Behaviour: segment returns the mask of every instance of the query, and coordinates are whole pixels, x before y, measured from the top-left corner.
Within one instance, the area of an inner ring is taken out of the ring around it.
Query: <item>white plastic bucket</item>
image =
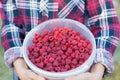
[[[79,74],[80,73],[81,73],[85,72],[89,70],[93,62],[95,56],[96,50],[96,46],[95,39],[93,35],[87,27],[79,22],[69,19],[53,19],[46,21],[40,24],[30,31],[26,36],[23,43],[22,49],[22,53],[25,60],[25,61],[30,68],[36,73],[48,79],[55,80],[62,80],[67,77]],[[31,45],[32,44],[32,40],[34,36],[35,33],[41,33],[45,30],[49,30],[50,31],[56,27],[69,27],[76,31],[80,32],[83,35],[92,43],[92,53],[88,59],[80,66],[72,70],[64,72],[50,72],[40,69],[31,62],[28,57],[28,53],[29,53],[27,49],[27,47]]]

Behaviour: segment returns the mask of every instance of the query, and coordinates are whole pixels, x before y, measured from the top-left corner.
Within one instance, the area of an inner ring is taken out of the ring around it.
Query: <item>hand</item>
[[[90,72],[83,73],[77,76],[70,77],[65,79],[66,80],[102,80],[103,75],[105,68],[101,63],[96,63],[92,68]]]
[[[70,77],[64,80],[102,80],[102,77],[99,77],[97,74],[88,72],[87,73],[83,73],[77,76]]]
[[[21,80],[46,80],[44,78],[36,74],[29,69],[28,68],[23,58],[18,58],[13,64],[15,69],[16,69],[17,74],[20,79]]]

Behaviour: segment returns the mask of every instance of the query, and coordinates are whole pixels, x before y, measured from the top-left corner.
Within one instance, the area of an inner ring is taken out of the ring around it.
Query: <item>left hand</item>
[[[64,80],[102,80],[102,77],[99,77],[99,75],[94,73],[86,72],[88,73],[83,73],[77,76],[70,77]]]
[[[104,72],[105,68],[101,63],[97,63],[92,67],[90,72],[82,73],[76,76],[72,76],[65,79],[66,80],[102,80],[102,79]]]

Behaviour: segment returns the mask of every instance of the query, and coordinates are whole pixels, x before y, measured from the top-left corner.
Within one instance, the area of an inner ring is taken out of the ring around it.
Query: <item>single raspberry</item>
[[[77,65],[78,63],[76,59],[73,59],[72,62],[72,64]]]
[[[77,41],[76,40],[72,40],[72,44],[75,45],[77,45]]]
[[[48,58],[50,59],[48,60],[50,63],[54,62],[54,58],[50,57],[52,58]]]
[[[52,50],[50,47],[47,47],[47,51],[49,54]]]
[[[84,52],[84,47],[80,47],[79,50],[81,53]]]
[[[65,69],[70,70],[70,67],[67,63],[65,66]]]
[[[87,48],[90,49],[92,49],[92,45],[90,44],[88,44]]]
[[[70,64],[71,62],[71,60],[67,58],[65,61],[66,61],[66,64]]]
[[[83,47],[87,47],[87,43],[85,42],[81,45],[83,45]]]
[[[61,55],[62,59],[66,59],[68,57],[65,55]]]
[[[53,66],[56,66],[54,67],[59,66],[59,62],[58,61],[54,61],[53,64]]]
[[[74,53],[72,53],[71,56],[73,58],[75,58],[76,54]]]
[[[53,36],[49,36],[49,41],[53,41],[54,39],[54,37]]]
[[[35,38],[39,38],[39,34],[37,33],[35,34],[34,35]]]
[[[64,60],[61,60],[61,64],[63,67],[66,63]]]
[[[43,69],[44,67],[44,63],[42,62],[41,61],[38,65],[38,67]]]
[[[35,52],[33,53],[32,53],[35,58],[39,57],[39,53]]]
[[[40,63],[41,61],[41,59],[40,58],[36,58],[35,61],[36,63]]]
[[[67,48],[64,44],[62,47],[63,52],[64,51],[68,50],[67,49]]]
[[[61,59],[61,56],[57,56],[56,59],[57,61],[61,61],[62,57]]]
[[[85,57],[84,53],[82,53],[79,55],[81,59],[84,59],[84,55]]]
[[[72,49],[70,48],[68,48],[67,51],[68,53],[72,53]]]
[[[39,51],[41,54],[45,52],[46,50],[43,48],[42,47]]]
[[[59,56],[64,54],[65,53],[61,50],[60,49],[57,53],[58,56],[59,54]]]

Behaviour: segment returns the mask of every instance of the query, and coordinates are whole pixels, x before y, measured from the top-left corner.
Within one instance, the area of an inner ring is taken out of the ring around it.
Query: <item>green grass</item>
[[[11,69],[7,67],[4,63],[4,55],[3,57],[4,53],[4,52],[1,46],[1,41],[0,43],[0,80],[14,80],[12,78],[12,74]],[[1,21],[0,20],[0,25],[1,25]],[[1,27],[1,26],[0,26],[0,27]]]
[[[10,68],[6,67],[6,65],[4,63],[3,51],[0,45],[0,80],[9,80],[7,79],[12,80],[12,74],[10,73],[12,73]]]

